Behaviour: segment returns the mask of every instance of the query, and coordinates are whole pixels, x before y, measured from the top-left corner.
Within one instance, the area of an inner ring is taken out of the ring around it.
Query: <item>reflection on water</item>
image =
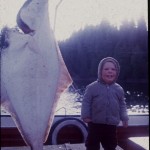
[[[138,114],[149,114],[149,109],[148,105],[142,106],[144,105],[138,105],[132,106],[132,104],[128,110],[128,114],[133,114],[131,115]]]
[[[83,98],[84,90],[85,89],[79,89],[77,90],[73,88],[69,88],[71,89],[65,91],[61,96],[59,100],[58,105],[56,110],[56,114],[76,115],[80,115],[81,111],[81,103]],[[141,92],[136,92],[130,93],[132,92],[127,91],[125,96],[126,98],[128,114],[130,115],[134,115],[138,114],[140,115],[145,114],[149,114],[149,109],[148,100],[150,99]]]
[[[80,115],[81,111],[81,104],[83,96],[84,90],[79,89],[77,90],[73,88],[70,88],[63,93],[58,101],[58,103],[56,109],[55,115]],[[148,100],[149,100],[147,96],[144,96],[144,94],[139,92],[131,93],[128,91],[127,90],[126,97],[127,107],[128,113],[129,115],[144,114],[149,114],[149,109]],[[7,112],[2,108],[1,109],[1,114],[10,114]]]

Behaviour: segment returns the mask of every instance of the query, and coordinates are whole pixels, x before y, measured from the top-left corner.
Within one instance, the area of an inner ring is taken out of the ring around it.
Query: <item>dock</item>
[[[86,150],[86,149],[83,143],[81,144],[71,144],[65,143],[67,144],[57,145],[44,145],[44,146],[43,150]],[[1,147],[1,150],[30,150],[30,147],[28,146],[23,146],[19,147]],[[116,149],[117,150],[123,150],[121,147],[117,146]],[[103,148],[100,149],[103,150]]]

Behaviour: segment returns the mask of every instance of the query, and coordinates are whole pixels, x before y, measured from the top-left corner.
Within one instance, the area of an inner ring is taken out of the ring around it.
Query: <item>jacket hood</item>
[[[115,59],[111,57],[107,57],[103,59],[102,59],[99,64],[98,67],[98,81],[100,81],[104,82],[102,79],[101,75],[103,66],[106,62],[111,62],[115,65],[117,72],[116,80],[114,82],[117,80],[120,72],[120,67],[119,62]]]

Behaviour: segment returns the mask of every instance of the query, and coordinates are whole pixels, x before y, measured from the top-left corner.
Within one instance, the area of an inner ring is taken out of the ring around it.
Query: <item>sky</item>
[[[52,29],[55,29],[55,36],[58,41],[60,41],[64,40],[68,38],[72,35],[72,33],[84,28],[87,25],[95,25],[100,24],[101,20],[105,18],[106,19],[113,25],[118,26],[121,24],[124,19],[130,20],[134,20],[136,22],[142,16],[144,16],[146,23],[148,22],[148,7],[147,0],[49,0],[49,13],[50,21]],[[23,4],[26,0],[0,0],[0,29],[2,29],[2,27],[6,25],[9,27],[14,27],[17,25],[16,22],[16,16],[19,10]],[[56,5],[60,2],[61,2],[58,8],[56,12]],[[54,21],[55,19],[55,14],[57,14],[56,17],[56,21]]]

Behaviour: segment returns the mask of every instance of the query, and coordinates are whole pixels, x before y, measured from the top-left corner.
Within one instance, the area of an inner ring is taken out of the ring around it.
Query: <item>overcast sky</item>
[[[77,31],[81,28],[83,28],[87,25],[95,25],[100,23],[103,18],[105,18],[109,20],[111,24],[119,26],[124,19],[133,20],[137,21],[141,15],[145,17],[147,23],[148,13],[148,7],[147,0],[62,0],[62,1],[57,10],[57,14],[55,27],[55,31],[56,39],[58,40],[62,40],[68,38],[73,33],[71,32]],[[6,25],[10,27],[14,27],[16,24],[16,16],[20,8],[26,0],[0,0],[0,29],[5,25]],[[54,27],[54,23],[55,9],[56,5],[61,1],[59,0],[49,0],[49,8],[50,20],[52,28]]]

